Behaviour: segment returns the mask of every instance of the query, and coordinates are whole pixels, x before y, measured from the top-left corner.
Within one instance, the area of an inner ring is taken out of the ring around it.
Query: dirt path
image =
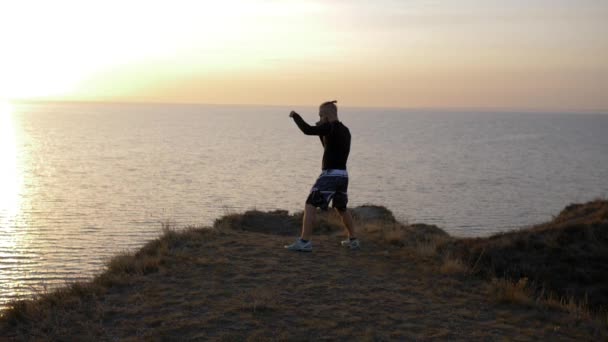
[[[486,283],[474,277],[440,275],[438,262],[430,258],[423,258],[403,249],[390,249],[368,241],[360,251],[350,251],[339,246],[339,238],[334,236],[315,236],[313,253],[297,253],[284,250],[282,246],[292,240],[283,236],[249,232],[224,231],[219,233],[192,234],[173,242],[161,259],[159,269],[148,274],[130,274],[123,284],[110,287],[102,295],[60,302],[38,319],[21,321],[14,326],[0,325],[0,332],[5,336],[23,338],[95,339],[172,340],[179,339],[260,340],[277,339],[282,340],[355,339],[370,340],[539,340],[596,340],[604,338],[589,322],[578,322],[565,313],[515,305],[496,304],[489,299],[485,289]]]

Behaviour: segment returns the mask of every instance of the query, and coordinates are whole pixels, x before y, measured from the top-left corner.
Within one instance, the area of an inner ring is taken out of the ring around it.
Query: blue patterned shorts
[[[346,210],[348,199],[347,193],[348,185],[348,175],[346,170],[334,170],[330,169],[322,172],[321,174],[314,184],[308,197],[306,203],[327,211],[330,202],[332,202],[332,207],[342,211]]]

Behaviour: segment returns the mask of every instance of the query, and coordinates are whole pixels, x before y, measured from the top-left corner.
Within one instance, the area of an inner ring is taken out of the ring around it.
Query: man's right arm
[[[294,120],[296,124],[304,134],[309,135],[316,135],[321,136],[329,134],[331,127],[330,123],[326,123],[318,126],[313,126],[309,125],[303,120],[299,114],[292,112],[290,115]]]

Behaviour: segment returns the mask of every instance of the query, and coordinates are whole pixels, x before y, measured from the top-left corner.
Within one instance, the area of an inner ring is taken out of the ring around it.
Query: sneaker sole
[[[290,251],[301,252],[312,252],[312,249],[294,249],[287,247],[289,246],[284,246],[285,249]]]
[[[296,249],[288,249],[286,250],[297,252],[303,252],[308,253],[312,252],[312,250]]]
[[[350,244],[341,244],[341,247],[351,249],[351,250],[360,249],[360,245],[354,246]]]

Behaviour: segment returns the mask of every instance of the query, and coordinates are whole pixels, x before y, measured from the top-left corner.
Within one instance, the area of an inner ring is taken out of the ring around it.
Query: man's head
[[[337,111],[337,107],[336,105],[337,101],[330,101],[324,103],[320,105],[319,109],[319,113],[320,121],[321,123],[337,121],[338,120]]]

